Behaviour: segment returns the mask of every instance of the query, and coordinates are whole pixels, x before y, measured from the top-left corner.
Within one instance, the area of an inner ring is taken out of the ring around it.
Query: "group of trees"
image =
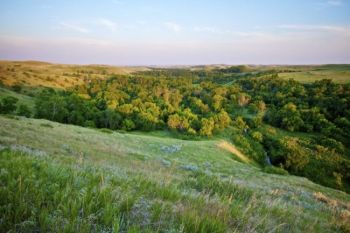
[[[266,122],[273,125],[290,131],[313,132],[319,132],[329,136],[338,135],[343,138],[350,138],[350,84],[336,84],[329,80],[317,81],[311,84],[304,85],[293,80],[283,80],[276,77],[268,77],[264,78],[256,78],[240,80],[240,86],[254,99],[262,99],[269,107],[265,117]]]
[[[39,118],[45,118],[53,121],[84,126],[115,129],[130,130],[139,130],[148,131],[160,129],[168,129],[191,135],[213,136],[214,131],[221,131],[231,123],[231,118],[227,112],[222,108],[218,109],[218,112],[212,112],[207,104],[204,110],[200,109],[202,102],[197,106],[190,100],[187,106],[180,106],[183,96],[176,90],[163,91],[160,98],[155,97],[151,100],[149,95],[140,93],[133,98],[129,94],[119,92],[120,96],[114,96],[113,100],[111,96],[117,93],[100,92],[95,86],[96,95],[92,94],[90,98],[86,99],[73,92],[59,92],[51,89],[45,90],[38,95],[36,99],[35,116]],[[193,111],[190,106],[196,106]],[[128,99],[124,99],[123,96],[128,96]]]
[[[36,105],[36,116],[65,123],[124,130],[143,130],[147,131],[166,128],[190,135],[210,136],[235,122],[237,117],[242,116],[246,122],[252,124],[256,127],[262,124],[261,119],[274,126],[290,131],[315,132],[330,136],[339,135],[337,139],[342,140],[350,137],[350,85],[335,84],[328,80],[319,81],[314,83],[305,85],[292,80],[283,80],[274,75],[263,77],[239,79],[230,85],[225,85],[200,78],[190,71],[164,70],[156,70],[152,78],[152,71],[147,71],[145,75],[123,76],[115,76],[107,80],[93,80],[68,92],[45,91],[39,95]],[[243,115],[244,109],[248,111]]]

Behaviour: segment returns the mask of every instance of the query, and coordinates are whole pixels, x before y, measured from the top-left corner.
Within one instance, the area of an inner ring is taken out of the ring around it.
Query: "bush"
[[[263,140],[263,136],[260,132],[256,131],[255,131],[251,133],[251,137],[255,140],[259,142],[262,142]]]
[[[101,132],[108,133],[108,134],[112,134],[114,132],[111,130],[106,128],[102,128],[98,130]]]
[[[18,101],[18,99],[12,96],[8,96],[4,98],[3,98],[0,105],[0,113],[6,113],[4,114],[13,113],[16,109],[16,104]]]
[[[284,170],[283,168],[272,166],[267,166],[263,168],[262,171],[266,173],[274,174],[283,175],[287,175],[289,174],[288,171]]]
[[[18,84],[16,84],[12,86],[11,89],[16,92],[18,93],[21,92],[22,88],[23,87]]]
[[[88,120],[84,122],[84,127],[96,128],[94,127],[96,127],[94,121]]]
[[[337,152],[340,153],[344,153],[345,149],[344,145],[340,142],[336,140],[331,138],[325,138],[327,137],[320,139],[320,144],[331,149],[333,149]]]
[[[17,111],[17,115],[28,117],[30,117],[32,114],[30,110],[27,105],[22,104],[18,106]]]

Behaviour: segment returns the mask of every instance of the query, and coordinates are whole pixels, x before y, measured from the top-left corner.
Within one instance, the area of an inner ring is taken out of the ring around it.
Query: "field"
[[[350,205],[350,196],[343,192],[320,186],[306,179],[289,175],[279,175],[266,173],[254,165],[242,162],[232,153],[218,146],[223,143],[232,146],[230,143],[219,140],[186,141],[162,136],[152,136],[142,133],[129,133],[117,132],[104,129],[91,129],[57,123],[44,120],[0,116],[0,142],[1,146],[0,159],[0,212],[1,216],[0,228],[5,231],[26,232],[48,231],[73,232],[256,232],[344,232],[349,231]]]
[[[324,79],[331,79],[333,82],[338,83],[349,83],[350,81],[350,65],[326,65],[324,66],[302,67],[292,72],[285,72],[279,73],[279,77],[283,78],[284,79],[293,79],[300,82],[305,83],[310,83],[316,81],[318,81]]]

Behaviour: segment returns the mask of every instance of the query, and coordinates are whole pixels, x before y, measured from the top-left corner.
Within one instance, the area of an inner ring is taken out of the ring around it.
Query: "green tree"
[[[129,131],[135,129],[136,126],[134,122],[130,119],[124,119],[122,123],[122,129],[125,130]]]
[[[292,103],[287,103],[289,104],[284,105],[280,111],[278,112],[278,116],[280,119],[280,123],[281,127],[286,129],[290,131],[298,131],[303,125],[303,120],[302,120],[300,112],[298,110],[296,105]]]
[[[231,119],[229,115],[225,110],[221,109],[221,111],[217,114],[216,114],[214,118],[215,120],[215,127],[222,130],[223,129],[230,125],[231,121]]]
[[[183,131],[187,130],[190,126],[189,121],[184,117],[177,114],[172,114],[174,115],[170,115],[168,119],[167,124],[169,128],[170,129],[174,129],[178,130]]]
[[[202,118],[201,121],[201,128],[199,134],[200,132],[200,135],[209,137],[212,136],[215,125],[215,122],[213,118]]]

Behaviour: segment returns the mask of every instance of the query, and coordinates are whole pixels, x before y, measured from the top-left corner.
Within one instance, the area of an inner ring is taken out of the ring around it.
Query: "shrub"
[[[98,130],[104,133],[112,134],[114,132],[111,130],[106,128],[102,128]]]
[[[259,142],[262,142],[263,140],[263,136],[260,132],[256,131],[255,131],[251,133],[251,137],[255,140]]]
[[[11,96],[6,96],[8,97],[3,98],[1,102],[0,109],[0,113],[6,113],[4,114],[13,113],[16,109],[16,104],[18,101],[19,100],[15,97]]]
[[[96,126],[94,122],[95,121],[88,120],[84,122],[84,127],[86,127],[95,128]]]
[[[11,87],[13,91],[18,92],[18,93],[21,92],[22,88],[22,86],[18,84],[16,84]]]
[[[262,171],[266,173],[274,174],[283,175],[287,175],[289,174],[288,171],[287,171],[284,169],[279,167],[271,166],[267,166],[263,168]]]
[[[17,109],[17,115],[28,117],[30,117],[32,114],[30,110],[27,105],[21,104],[20,104]]]

